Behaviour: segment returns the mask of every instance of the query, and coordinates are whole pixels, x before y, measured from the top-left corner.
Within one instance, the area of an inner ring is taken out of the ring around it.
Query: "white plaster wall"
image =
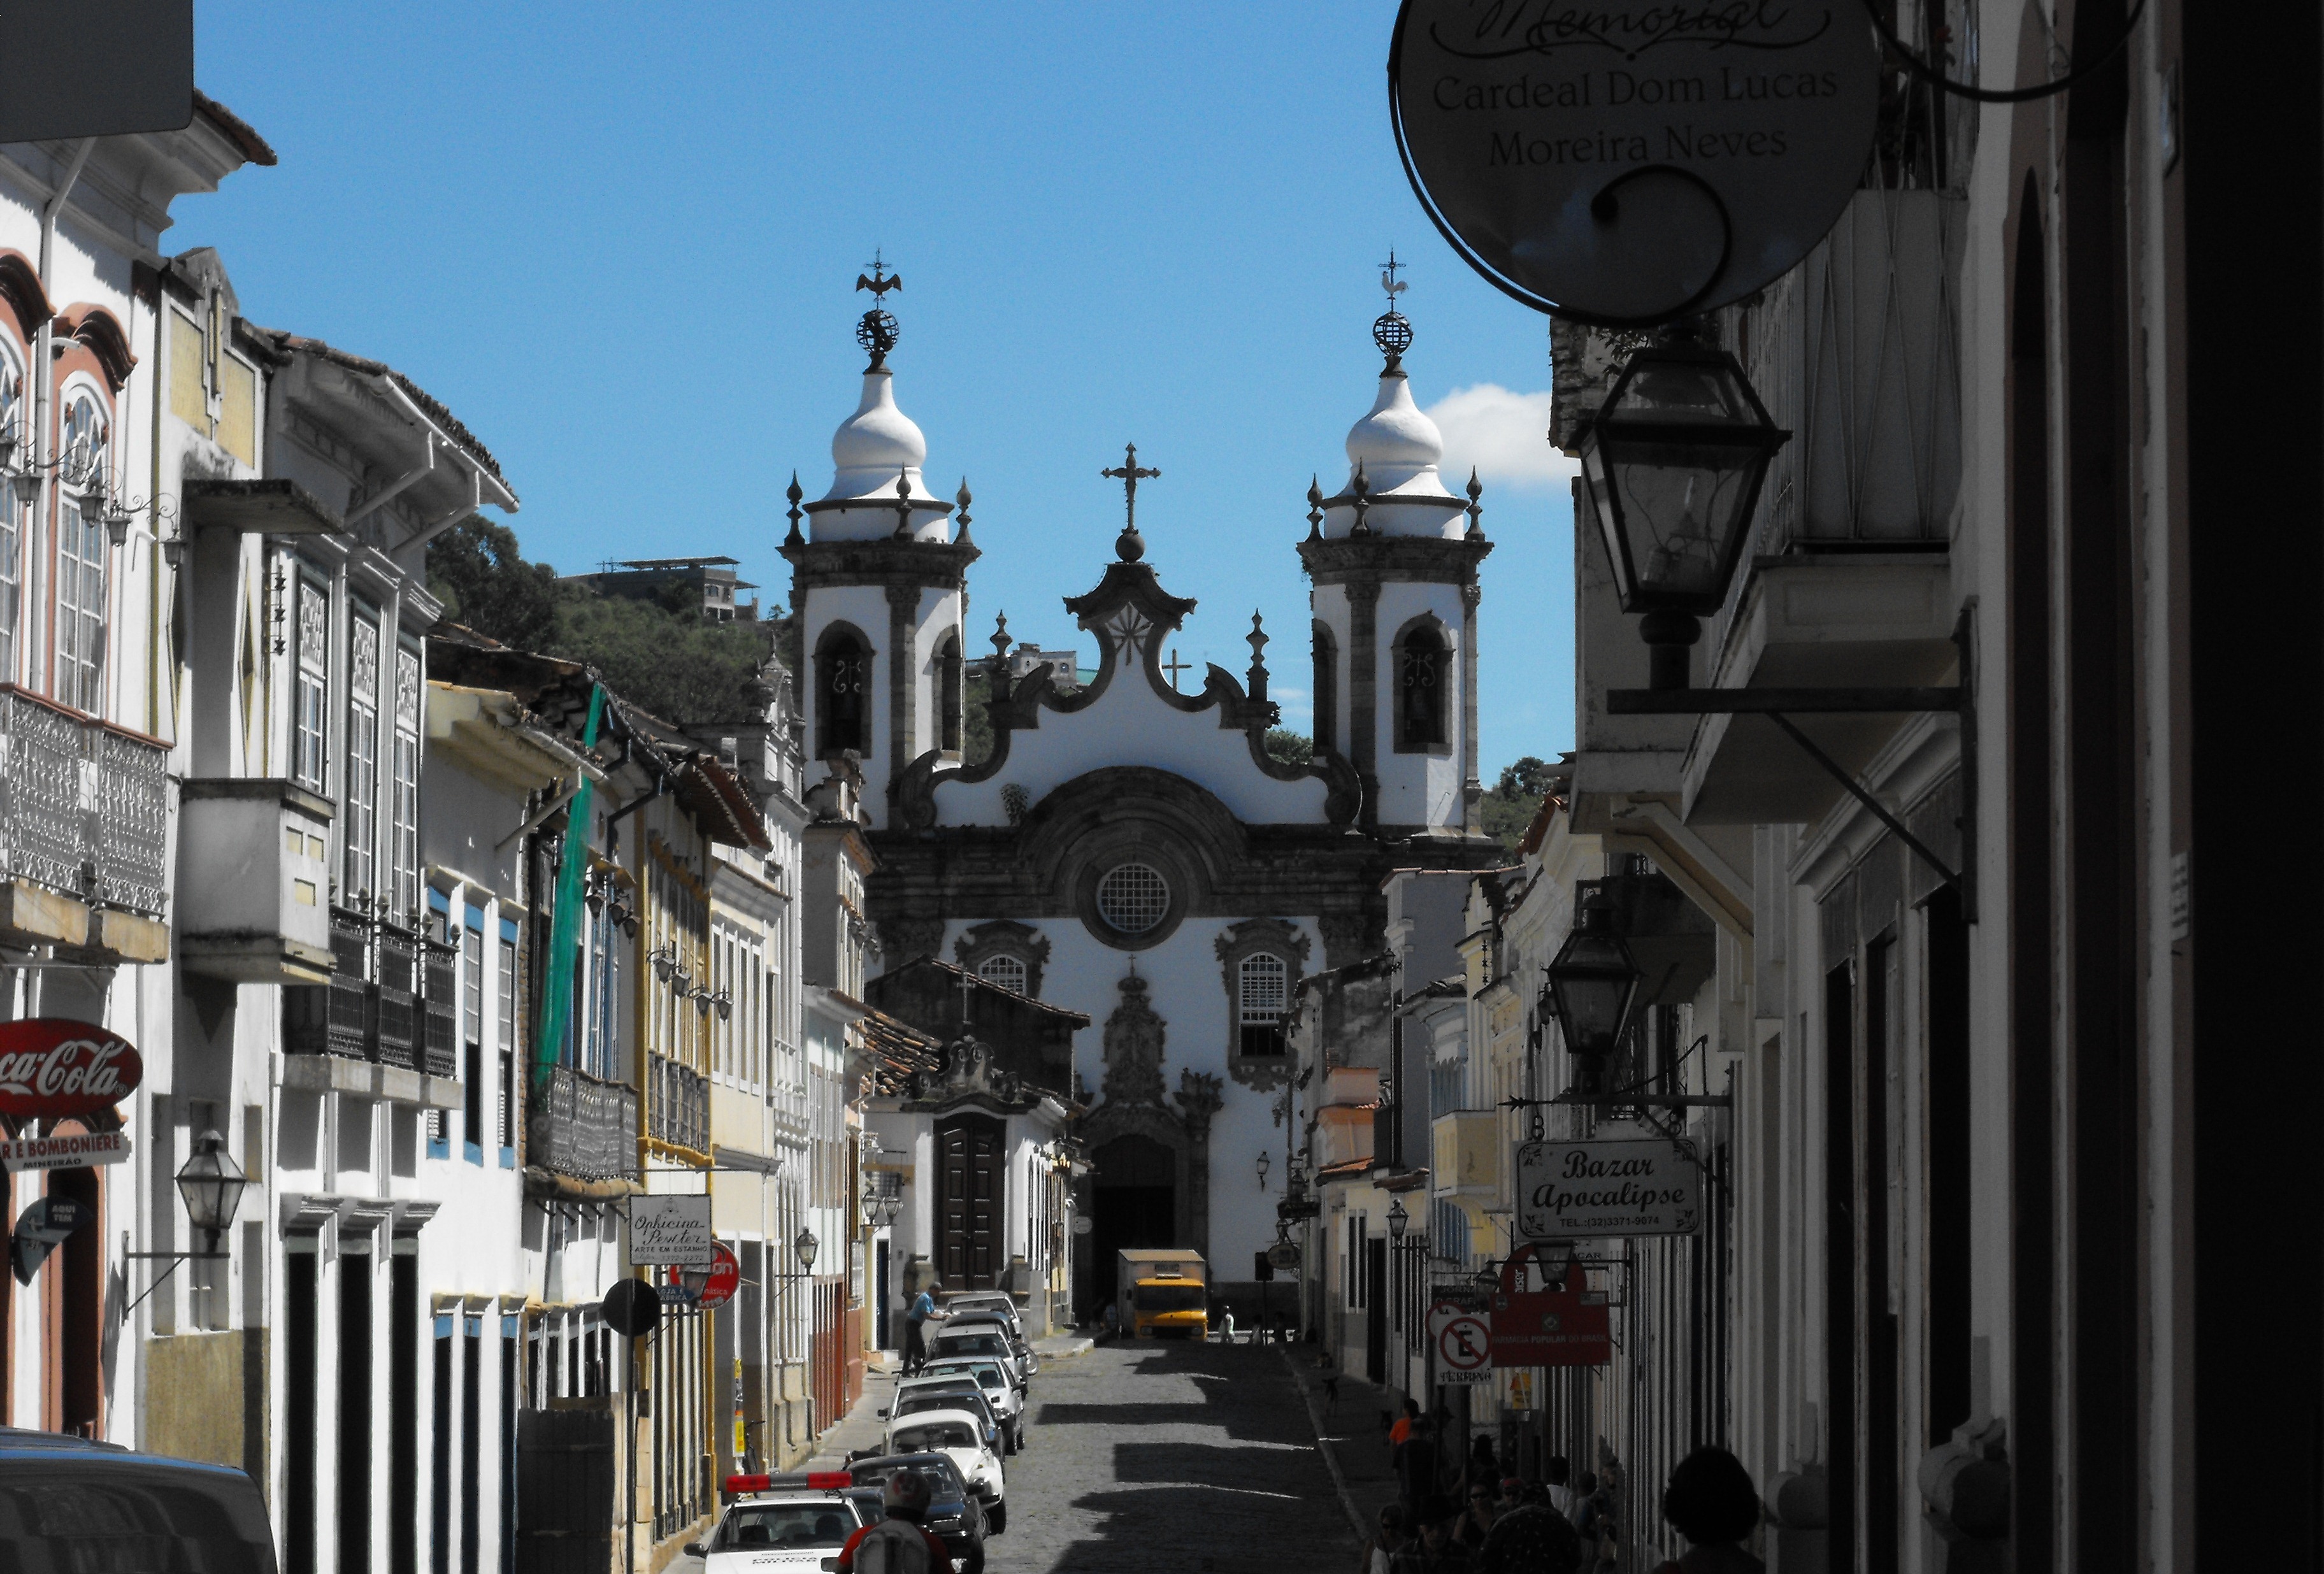
[[[1379,819],[1386,824],[1458,828],[1465,819],[1462,795],[1465,751],[1464,613],[1460,586],[1391,581],[1383,584],[1378,607],[1375,679],[1378,702],[1375,718],[1376,773],[1379,785]],[[1440,622],[1448,650],[1446,744],[1429,753],[1398,753],[1396,748],[1397,677],[1396,636],[1411,619],[1430,613]]]
[[[1095,769],[1120,766],[1144,766],[1173,772],[1214,794],[1237,818],[1250,824],[1320,823],[1324,820],[1325,784],[1312,777],[1290,783],[1265,776],[1251,760],[1246,733],[1221,727],[1215,708],[1190,713],[1176,709],[1156,692],[1141,668],[1118,669],[1104,693],[1089,708],[1071,714],[1043,711],[1038,728],[1011,732],[1010,757],[998,773],[987,781],[940,783],[935,797],[940,825],[1007,824],[1001,790],[1011,783],[1023,788],[1036,804],[1058,787]]]
[[[908,690],[912,709],[906,764],[927,750],[939,748],[942,739],[938,704],[939,688],[936,656],[947,635],[958,631],[964,659],[968,658],[963,594],[936,587],[925,587],[914,614],[912,677]]]

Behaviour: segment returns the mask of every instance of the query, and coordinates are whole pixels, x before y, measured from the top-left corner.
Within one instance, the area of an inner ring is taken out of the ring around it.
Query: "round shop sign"
[[[129,1042],[98,1025],[73,1019],[43,1017],[0,1023],[0,1112],[21,1121],[92,1115],[112,1109],[141,1085],[143,1060]]]
[[[715,1242],[714,1247],[714,1262],[708,1273],[708,1277],[696,1303],[703,1309],[714,1309],[724,1305],[733,1299],[739,1285],[739,1261],[733,1250],[724,1242]]]
[[[1609,326],[1648,326],[1729,303],[1762,288],[1798,262],[1833,226],[1860,182],[1872,146],[1878,87],[1873,32],[1857,0],[1404,0],[1390,50],[1389,81],[1393,129],[1416,195],[1447,239],[1488,281],[1534,308]]]

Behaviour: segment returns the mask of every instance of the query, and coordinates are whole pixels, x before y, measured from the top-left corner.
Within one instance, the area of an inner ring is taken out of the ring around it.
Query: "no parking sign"
[[[1428,1316],[1428,1331],[1435,1357],[1437,1383],[1446,1386],[1485,1385],[1492,1381],[1489,1365],[1490,1332],[1484,1312],[1446,1300],[1433,1303]]]

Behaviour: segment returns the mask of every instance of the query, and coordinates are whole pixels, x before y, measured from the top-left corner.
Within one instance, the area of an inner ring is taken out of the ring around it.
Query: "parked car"
[[[1024,1336],[1021,1316],[1013,1297],[1002,1291],[962,1291],[946,1296],[945,1309],[954,1313],[971,1310],[998,1312],[1005,1314],[1010,1322],[1012,1334],[1021,1339]]]
[[[278,1566],[266,1505],[252,1478],[238,1468],[187,1461],[61,1434],[0,1427],[0,1567],[34,1571],[143,1569],[234,1569],[244,1574],[276,1574]]]
[[[928,1349],[930,1362],[978,1357],[997,1361],[1008,1374],[1011,1384],[1021,1395],[1028,1387],[1029,1376],[1003,1330],[989,1323],[957,1326],[948,1323],[941,1326]]]
[[[975,1381],[1011,1439],[1011,1451],[1022,1450],[1026,1439],[1026,1402],[999,1362],[988,1358],[963,1358],[932,1361],[921,1370],[921,1378],[964,1376]]]
[[[970,1492],[982,1501],[991,1535],[1004,1533],[1007,1523],[1005,1470],[999,1454],[984,1440],[986,1411],[963,1408],[930,1411],[889,1420],[883,1441],[890,1455],[939,1453],[951,1459],[967,1483]]]
[[[872,1455],[849,1460],[848,1473],[859,1487],[877,1490],[890,1476],[906,1468],[917,1471],[929,1479],[932,1496],[924,1526],[944,1542],[961,1574],[984,1574],[986,1536],[992,1532],[981,1500],[969,1487],[965,1477],[949,1457],[939,1452],[905,1455]]]
[[[1008,1339],[1020,1368],[1028,1377],[1037,1374],[1038,1362],[1012,1313],[979,1306],[950,1312],[946,1326],[961,1330],[982,1326],[995,1329]]]
[[[899,1419],[914,1413],[940,1409],[973,1409],[984,1419],[986,1445],[998,1452],[1011,1451],[1008,1430],[973,1376],[940,1376],[934,1378],[913,1378],[899,1384],[889,1405],[877,1413],[881,1420]]]
[[[850,1473],[840,1471],[775,1475],[736,1475],[726,1477],[724,1489],[733,1497],[708,1540],[687,1544],[682,1551],[703,1560],[706,1574],[739,1574],[745,1569],[821,1569],[835,1567],[837,1555],[854,1531],[872,1520],[863,1514],[860,1489]]]

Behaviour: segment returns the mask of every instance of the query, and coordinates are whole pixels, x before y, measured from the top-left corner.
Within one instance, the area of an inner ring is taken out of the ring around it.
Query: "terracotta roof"
[[[205,118],[235,144],[249,162],[272,168],[279,162],[274,150],[254,128],[226,106],[204,94],[197,87],[192,95],[196,113]]]
[[[902,965],[906,967],[923,964],[932,966],[954,977],[972,979],[983,989],[1008,999],[1028,1006],[1052,1016],[1067,1019],[1078,1027],[1091,1026],[1093,1019],[1089,1015],[1071,1010],[1010,990],[955,964],[929,954],[922,956]],[[890,971],[901,971],[899,967]]]
[[[934,1072],[941,1068],[941,1044],[933,1037],[876,1008],[863,1005],[860,1024],[865,1047],[872,1061],[872,1072],[875,1088],[881,1095],[895,1096],[908,1091],[912,1076],[921,1072]]]
[[[1369,1157],[1322,1168],[1317,1173],[1318,1181],[1355,1178],[1370,1172],[1373,1167],[1373,1161]]]
[[[321,340],[246,323],[249,331],[272,345],[276,353],[285,355],[306,354],[353,371],[389,379],[479,464],[505,486],[505,479],[495,457],[449,410],[406,376],[388,364],[339,349]]]
[[[1554,816],[1565,811],[1568,799],[1556,794],[1546,795],[1517,846],[1520,853],[1529,855],[1538,852]]]

